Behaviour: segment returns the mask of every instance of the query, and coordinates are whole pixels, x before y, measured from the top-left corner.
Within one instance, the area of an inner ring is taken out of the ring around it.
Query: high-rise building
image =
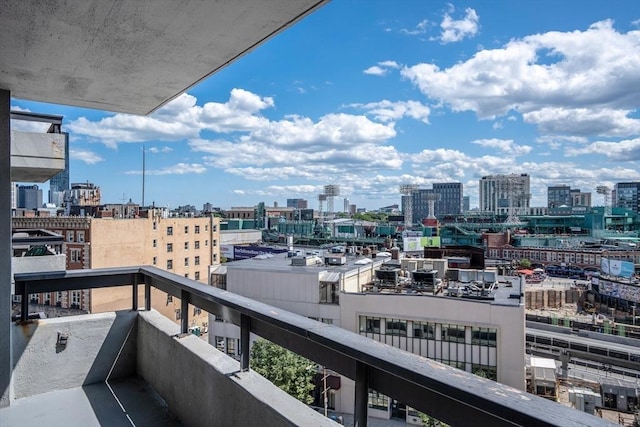
[[[522,174],[512,174],[506,175],[502,174],[485,176],[480,179],[479,184],[479,207],[481,211],[507,215],[517,215],[524,214],[528,211],[531,194],[530,193],[530,176],[524,173]]]
[[[17,197],[17,208],[31,210],[35,210],[41,208],[43,204],[43,200],[42,191],[37,185],[22,185],[18,186]]]
[[[344,213],[348,213],[349,212],[350,200],[348,198],[344,198],[343,201],[343,211]]]
[[[435,204],[435,216],[453,215],[457,215],[462,212],[463,198],[463,184],[458,182],[452,182],[448,183],[433,183],[433,192],[438,195]]]
[[[293,198],[291,199],[287,199],[287,207],[295,208],[300,209],[307,209],[308,207],[308,201],[305,199],[297,198]]]
[[[636,214],[640,214],[640,182],[623,182],[615,184],[615,197],[614,202],[616,207],[620,207],[630,209]]]
[[[49,203],[53,203],[57,206],[61,206],[64,201],[64,193],[70,189],[69,153],[69,134],[65,132],[60,133],[64,135],[65,153],[65,166],[64,170],[58,173],[51,178],[49,182],[49,194],[48,199]]]
[[[549,186],[547,189],[547,208],[557,208],[561,206],[572,206],[571,191],[571,187],[567,185],[559,185],[555,186]]]
[[[463,212],[466,212],[470,210],[470,196],[463,196]]]
[[[574,189],[567,185],[560,185],[556,186],[549,186],[547,189],[547,208],[552,209],[563,207],[591,207],[591,193],[587,192],[585,193],[578,189]]]
[[[458,182],[450,183],[434,183],[431,189],[419,189],[411,194],[412,202],[413,222],[418,222],[430,216],[458,215],[462,212],[463,190],[463,184]],[[433,212],[431,212],[431,206],[433,206]]]

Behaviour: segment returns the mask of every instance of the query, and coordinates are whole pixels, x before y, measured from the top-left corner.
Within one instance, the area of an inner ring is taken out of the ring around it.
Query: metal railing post
[[[150,312],[151,308],[151,287],[149,283],[146,283],[146,278],[145,281],[145,310]]]
[[[27,282],[25,282],[23,287],[23,291],[21,297],[21,321],[25,323],[28,319],[29,304],[28,297],[29,296],[28,291],[28,286]]]
[[[249,347],[250,343],[251,319],[248,315],[242,314],[241,317],[241,371],[248,371],[250,362],[250,351]]]
[[[181,302],[181,333],[185,335],[188,331],[189,317],[188,309],[189,303],[189,295],[187,291],[181,290],[180,294]]]
[[[132,293],[132,310],[137,312],[138,308],[138,275],[136,274],[135,273],[132,288],[133,288]]]
[[[355,384],[354,427],[367,427],[368,396],[368,391],[369,387],[368,380],[368,368],[365,363],[358,361],[356,364],[356,375]]]

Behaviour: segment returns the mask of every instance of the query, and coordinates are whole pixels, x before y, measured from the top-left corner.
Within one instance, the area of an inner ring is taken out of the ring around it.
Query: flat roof
[[[4,1],[0,21],[2,36],[0,40],[0,88],[11,91],[11,96],[22,99],[137,114],[148,114],[250,51],[270,38],[328,2],[328,0],[237,0],[233,1],[165,0],[142,2],[135,0],[92,0],[57,2],[43,2],[39,0]]]
[[[377,266],[382,264],[384,260],[373,260],[373,262],[368,264],[356,264],[357,261],[366,258],[362,257],[346,256],[346,264],[342,265],[328,265],[324,264],[322,251],[318,250],[322,254],[318,257],[322,263],[308,266],[299,266],[291,264],[292,258],[288,257],[288,253],[273,254],[273,256],[259,257],[229,262],[225,264],[227,267],[227,271],[235,269],[242,270],[252,270],[275,271],[295,273],[319,273],[325,271],[332,271],[346,273],[365,267],[371,268],[371,265]],[[325,255],[334,257],[340,254],[327,254]]]

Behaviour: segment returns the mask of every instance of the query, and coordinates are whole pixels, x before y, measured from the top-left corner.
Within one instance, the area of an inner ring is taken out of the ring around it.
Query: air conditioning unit
[[[324,258],[325,262],[325,264],[330,265],[345,265],[346,263],[346,256],[342,255],[343,256],[327,256]]]

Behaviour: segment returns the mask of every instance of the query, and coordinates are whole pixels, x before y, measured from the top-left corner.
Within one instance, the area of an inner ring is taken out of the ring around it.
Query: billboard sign
[[[269,254],[275,254],[286,253],[289,251],[285,248],[277,248],[261,246],[250,245],[246,246],[234,246],[234,255],[233,259],[236,260],[248,259],[253,258],[260,255]]]
[[[617,260],[602,258],[601,261],[601,271],[606,274],[620,277],[629,278],[633,276],[634,272],[634,264],[627,261]]]

